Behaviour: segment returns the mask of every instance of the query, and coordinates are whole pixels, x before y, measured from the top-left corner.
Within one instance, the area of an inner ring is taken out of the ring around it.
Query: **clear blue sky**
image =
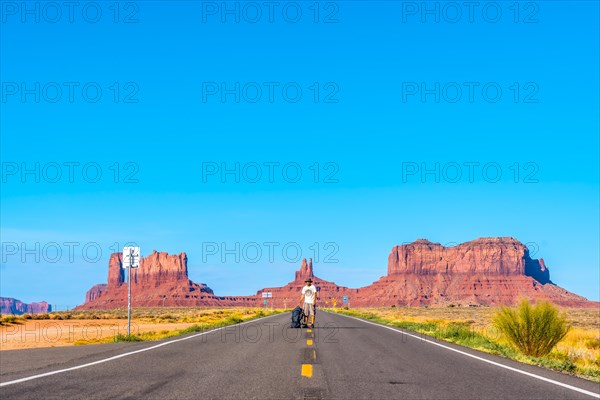
[[[298,247],[309,258],[319,247],[316,275],[352,288],[367,285],[384,275],[391,246],[423,238],[449,245],[484,236],[512,236],[530,245],[535,257],[544,257],[554,283],[591,299],[600,300],[599,217],[599,10],[597,1],[557,1],[519,2],[518,13],[512,1],[474,9],[470,23],[468,9],[454,10],[445,2],[438,3],[440,15],[422,13],[421,2],[321,2],[317,16],[312,2],[281,2],[271,16],[264,6],[259,17],[254,3],[239,2],[240,15],[221,13],[221,2],[161,1],[120,2],[117,14],[112,1],[92,3],[101,7],[78,8],[57,10],[38,2],[39,23],[34,2],[27,3],[32,14],[3,1],[0,44],[2,189],[0,295],[28,301],[45,300],[60,306],[80,304],[88,287],[106,281],[108,254],[128,241],[136,241],[146,255],[153,250],[188,253],[191,280],[206,283],[221,295],[250,294],[263,287],[287,283],[299,265],[293,254]],[[240,183],[231,175],[203,175],[203,165],[233,168],[240,162]],[[229,250],[240,244],[240,260],[222,250],[222,242]],[[441,172],[421,176],[421,167],[434,169],[437,162]],[[279,163],[270,183],[266,163]],[[255,165],[262,165],[262,178],[254,184]],[[271,261],[266,242],[278,242]],[[21,175],[23,167],[35,170],[37,162],[41,172]],[[467,163],[474,163],[474,180],[470,183]],[[300,181],[293,183],[296,166],[303,172]],[[222,83],[232,92],[221,97]],[[280,166],[290,165],[284,178]],[[237,103],[235,82],[241,84]],[[315,184],[314,162],[320,173]],[[103,95],[93,103],[98,87]],[[503,95],[493,103],[498,87]],[[103,175],[93,183],[98,167]],[[503,175],[493,183],[497,168]],[[323,182],[330,173],[336,182]],[[294,102],[299,87],[303,96]],[[459,164],[462,176],[454,179]],[[439,82],[439,102],[434,91]],[[255,242],[263,253],[258,258]]]

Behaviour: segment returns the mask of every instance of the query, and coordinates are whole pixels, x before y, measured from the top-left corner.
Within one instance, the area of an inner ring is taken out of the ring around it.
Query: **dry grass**
[[[492,319],[498,309],[493,307],[451,308],[354,308],[349,310],[337,309],[336,311],[427,334],[445,340],[528,363],[534,364],[569,373],[600,382],[600,310],[590,309],[559,309],[565,312],[573,327],[551,353],[544,357],[527,357],[515,350],[493,325]]]
[[[7,350],[114,342],[116,338],[120,340],[127,334],[127,310],[110,310],[108,311],[77,311],[21,316],[14,318],[4,317],[2,326],[0,326],[0,350]],[[215,327],[232,324],[279,312],[279,310],[267,311],[260,308],[148,308],[134,310],[132,314],[132,335],[137,340],[155,340]]]

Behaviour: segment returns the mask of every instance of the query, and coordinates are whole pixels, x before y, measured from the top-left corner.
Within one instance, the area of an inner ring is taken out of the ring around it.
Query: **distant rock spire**
[[[313,268],[312,258],[309,259],[308,264],[306,258],[303,258],[300,270],[296,271],[295,276],[295,281],[305,281],[303,280],[309,277],[312,278],[314,277]]]
[[[108,280],[108,287],[117,287],[124,283],[124,271],[122,267],[122,253],[118,252],[120,253],[115,253],[111,254],[109,261]]]

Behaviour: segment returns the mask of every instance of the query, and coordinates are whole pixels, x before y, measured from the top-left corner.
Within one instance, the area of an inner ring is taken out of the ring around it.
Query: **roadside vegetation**
[[[150,341],[163,339],[188,334],[201,332],[220,327],[227,326],[279,313],[284,310],[266,310],[258,308],[250,309],[238,309],[233,308],[229,309],[213,310],[209,312],[194,313],[185,308],[184,314],[170,313],[158,317],[147,317],[153,322],[194,322],[194,324],[182,329],[170,330],[150,331],[129,335],[119,334],[112,338],[108,338],[96,343]],[[75,343],[76,345],[89,344],[86,342],[80,341]]]
[[[544,367],[600,382],[600,310],[591,309],[587,310],[559,310],[550,304],[542,303],[533,305],[521,303],[518,308],[499,308],[487,307],[465,308],[402,308],[398,307],[386,308],[374,308],[328,309],[336,312],[396,327],[430,336],[434,338],[526,363]],[[581,317],[575,321],[574,316]]]
[[[221,320],[223,316],[232,316],[238,314],[242,317],[251,314],[260,314],[264,316],[274,313],[282,312],[282,310],[275,310],[259,308],[240,307],[236,308],[204,308],[184,307],[172,308],[174,307],[162,308],[158,307],[156,308],[134,308],[132,311],[132,319],[143,322],[158,323],[179,323],[202,322],[213,319]],[[100,320],[127,319],[127,309],[103,310],[64,311],[41,314],[6,315],[0,318],[0,325],[18,324],[30,320]]]
[[[0,341],[0,350],[27,348],[93,344],[117,342],[132,342],[158,340],[186,334],[200,332],[279,313],[284,310],[243,307],[245,308],[180,308],[140,308],[132,310],[132,334],[127,336],[127,309],[54,312],[47,314],[27,314],[19,316],[3,316],[0,320],[2,337]]]
[[[95,343],[124,342],[150,341],[163,339],[193,333],[201,332],[220,327],[231,325],[283,312],[280,310],[266,310],[259,308],[244,308],[210,309],[206,310],[194,308],[168,309],[142,309],[138,311],[136,316],[132,316],[132,321],[135,317],[136,322],[146,322],[155,324],[182,323],[194,323],[184,328],[171,330],[166,329],[141,332],[130,335],[118,334],[112,337],[98,339],[91,341],[83,339],[76,341],[75,345]],[[91,313],[95,317],[111,319],[111,312],[105,312],[99,315]],[[123,318],[127,319],[126,310]],[[116,310],[117,315],[121,314]]]
[[[518,349],[523,355],[535,357],[543,357],[550,353],[554,348],[567,334],[571,328],[565,313],[559,314],[558,309],[547,302],[539,302],[532,306],[529,301],[523,300],[518,308],[502,307],[494,316],[493,323],[514,348]]]

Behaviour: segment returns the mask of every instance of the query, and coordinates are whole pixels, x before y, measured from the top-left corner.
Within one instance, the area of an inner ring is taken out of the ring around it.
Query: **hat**
[[[305,282],[311,282],[312,284],[312,279],[309,277],[305,279]]]

